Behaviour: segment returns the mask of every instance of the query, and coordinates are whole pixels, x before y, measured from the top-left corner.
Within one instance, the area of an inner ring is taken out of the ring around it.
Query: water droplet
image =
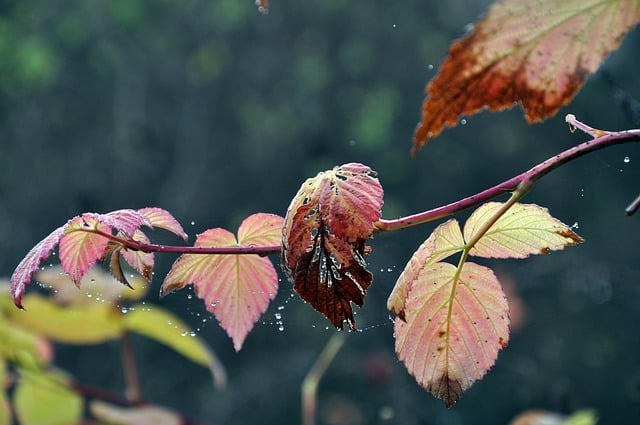
[[[187,336],[188,333],[186,331],[182,331],[181,334],[182,337]]]
[[[354,146],[356,145],[356,141],[354,139],[350,139],[348,142],[349,146],[353,147]]]
[[[90,293],[87,293],[87,298],[91,298],[94,296]]]
[[[190,223],[192,226],[195,226],[195,221],[192,220]]]
[[[280,320],[282,317],[281,313],[275,313],[274,316],[277,320]]]
[[[630,162],[630,158],[629,156],[625,156],[623,160],[624,163],[628,163]]]
[[[577,221],[573,223],[570,227],[570,229],[579,229],[579,224]]]
[[[398,26],[395,24],[392,25],[394,29],[395,28]]]
[[[191,337],[195,337],[196,336],[196,332],[192,331],[191,330],[190,335]]]
[[[190,299],[188,300],[192,299],[192,295],[190,294],[188,294],[187,297],[187,299]]]
[[[432,64],[430,64],[427,66],[428,70],[432,70],[434,69],[434,65]]]
[[[282,332],[283,330],[284,332],[284,326],[282,325],[281,324],[278,328],[278,330]]]
[[[282,304],[281,306],[278,306],[277,309],[281,311],[282,310],[285,308]]]
[[[463,119],[460,120],[460,124],[462,125],[466,125],[467,124],[467,120],[463,118]]]
[[[121,309],[121,312],[124,314],[128,313],[129,309],[128,308],[123,306]]]

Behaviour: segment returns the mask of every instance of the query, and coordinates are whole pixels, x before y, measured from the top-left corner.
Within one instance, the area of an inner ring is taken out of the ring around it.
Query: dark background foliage
[[[192,236],[210,227],[236,228],[244,216],[259,211],[283,214],[301,182],[320,171],[345,162],[360,161],[378,171],[385,190],[384,216],[390,218],[449,203],[506,179],[587,137],[569,133],[562,116],[569,111],[598,128],[613,129],[639,127],[638,53],[640,34],[636,29],[588,82],[571,105],[543,124],[527,126],[519,110],[475,116],[429,143],[413,161],[408,155],[427,80],[434,76],[450,42],[487,10],[488,1],[404,2],[327,0],[272,1],[269,16],[260,15],[251,0],[50,0],[17,2],[2,0],[0,10],[0,273],[7,277],[28,249],[65,220],[81,212],[158,206],[173,212]],[[320,386],[320,424],[505,424],[520,411],[537,407],[566,413],[581,408],[596,408],[603,423],[629,423],[640,418],[640,321],[639,217],[626,218],[622,210],[640,190],[640,147],[628,144],[599,152],[566,166],[543,179],[525,201],[542,204],[561,220],[576,227],[587,243],[566,251],[524,261],[488,262],[523,303],[524,318],[493,370],[450,411],[420,388],[394,357],[391,320],[384,308],[387,294],[413,251],[434,227],[430,225],[375,237],[369,261],[375,277],[364,307],[355,318],[363,331],[351,335]],[[141,338],[135,340],[145,393],[148,398],[217,424],[299,423],[299,384],[333,331],[322,317],[292,294],[291,285],[283,280],[279,295],[238,354],[199,302],[184,291],[160,300],[152,290],[148,301],[170,307],[195,326],[215,349],[229,369],[229,389],[214,391],[208,374],[170,351]],[[122,390],[120,358],[116,343],[93,347],[58,347],[57,362],[87,383]],[[155,289],[174,258],[159,255]],[[282,314],[282,332],[274,314]],[[158,233],[161,241],[179,243]]]

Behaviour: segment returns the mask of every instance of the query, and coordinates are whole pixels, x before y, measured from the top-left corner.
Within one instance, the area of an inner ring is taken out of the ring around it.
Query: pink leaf
[[[255,255],[218,255],[184,254],[174,264],[162,285],[162,293],[166,294],[189,284],[193,284],[197,295],[205,301],[207,309],[211,311],[233,341],[236,351],[240,350],[246,337],[259,317],[266,310],[269,303],[275,296],[278,288],[277,274],[269,259]],[[246,240],[266,242],[272,242],[273,234],[280,226],[281,218],[257,214],[248,218],[243,223],[239,232]],[[217,228],[208,230],[197,236],[195,247],[229,247],[238,245],[236,237],[225,229]],[[269,225],[263,226],[259,224],[260,220],[269,221]]]
[[[509,337],[508,324],[508,304],[500,285],[492,271],[485,267],[472,263],[465,263],[458,277],[456,266],[445,263],[436,263],[423,269],[411,287],[405,306],[406,322],[397,317],[395,321],[396,349],[398,356],[420,385],[445,402],[448,407],[452,406],[475,381],[483,377],[496,360],[498,351],[506,346]]]
[[[23,308],[21,302],[25,291],[26,285],[30,282],[33,275],[38,269],[41,261],[46,260],[54,249],[64,232],[65,226],[61,226],[55,230],[31,249],[18,265],[12,275],[10,280],[11,286],[11,294],[17,307]]]
[[[159,208],[145,208],[138,210],[138,213],[145,217],[149,222],[149,226],[163,229],[171,232],[179,236],[184,240],[187,241],[188,237],[180,224],[170,213],[163,209]]]
[[[99,231],[106,234],[111,234],[112,230],[109,226],[96,220],[105,216],[93,214],[85,214],[70,220],[64,228],[64,235],[60,238],[59,245],[60,260],[63,269],[78,286],[81,279],[88,269],[92,267],[98,259],[102,258],[107,247],[109,239],[91,231]]]
[[[154,257],[153,253],[147,253],[140,251],[134,251],[124,248],[120,252],[127,263],[136,270],[139,274],[143,276],[149,281],[151,281],[154,264]],[[148,245],[150,242],[149,238],[141,231],[137,230],[133,235],[134,240]],[[116,256],[116,253],[112,254]]]
[[[130,236],[143,225],[151,226],[149,219],[148,219],[135,210],[127,209],[121,209],[123,210],[118,210],[105,214],[83,214],[83,216],[92,216],[95,220],[105,224],[114,229],[128,236]]]
[[[253,245],[260,246],[279,245],[281,242],[282,230],[284,219],[278,215],[263,213],[257,213],[248,217],[243,221],[238,230],[238,239],[240,244],[247,246]]]

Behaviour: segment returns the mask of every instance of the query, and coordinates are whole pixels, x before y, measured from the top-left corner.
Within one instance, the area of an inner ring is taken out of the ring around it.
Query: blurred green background
[[[384,217],[390,218],[432,208],[474,193],[523,171],[587,137],[569,133],[563,117],[570,112],[595,127],[610,129],[640,127],[639,30],[633,31],[567,108],[542,124],[527,126],[519,109],[496,114],[482,113],[433,140],[411,161],[408,154],[428,79],[435,75],[450,43],[485,12],[490,2],[473,0],[423,1],[271,0],[269,16],[261,15],[251,0],[75,0],[1,1],[0,6],[0,275],[9,276],[24,254],[50,231],[81,212],[159,206],[172,212],[191,236],[218,225],[234,230],[245,216],[258,211],[282,214],[303,180],[337,164],[356,161],[375,168],[385,189]],[[545,205],[558,219],[575,226],[587,243],[563,252],[524,261],[488,262],[521,301],[523,318],[492,371],[449,410],[421,389],[394,356],[391,319],[385,309],[386,297],[411,254],[433,229],[431,225],[375,237],[369,262],[375,277],[364,307],[355,317],[363,331],[351,335],[320,385],[319,424],[505,424],[519,412],[534,407],[566,413],[581,408],[596,408],[603,424],[636,423],[640,418],[640,295],[639,216],[625,217],[623,209],[640,191],[640,145],[623,145],[590,155],[546,176],[524,201]],[[188,290],[159,299],[153,290],[148,301],[171,308],[200,330],[228,368],[230,382],[227,391],[214,391],[208,374],[171,351],[139,337],[135,339],[145,397],[215,424],[298,424],[300,383],[333,332],[326,320],[292,294],[291,285],[283,279],[278,296],[237,354],[223,331]],[[57,363],[87,383],[119,391],[123,384],[118,346],[109,344],[96,347],[58,347]],[[158,255],[155,288],[175,257]],[[180,243],[157,232],[162,243]]]

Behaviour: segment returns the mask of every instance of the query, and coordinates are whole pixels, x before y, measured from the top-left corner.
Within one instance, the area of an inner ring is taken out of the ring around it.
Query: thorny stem
[[[594,137],[594,139],[568,149],[553,157],[546,160],[527,171],[497,185],[476,194],[447,205],[412,215],[391,220],[380,219],[376,224],[376,231],[380,232],[398,230],[440,219],[485,202],[507,192],[512,192],[524,184],[531,186],[539,179],[560,166],[593,151],[617,144],[640,141],[640,129],[629,130],[616,132],[609,132],[595,129],[577,120],[573,115],[569,114],[565,117],[572,131],[578,129]],[[627,215],[629,210],[633,204],[627,210]]]
[[[594,137],[594,139],[568,149],[540,163],[529,170],[483,191],[455,202],[423,212],[395,219],[381,219],[374,224],[375,232],[383,232],[399,230],[433,221],[450,216],[461,211],[488,201],[506,193],[511,193],[522,187],[531,188],[536,181],[555,169],[588,153],[614,145],[619,144],[640,141],[640,129],[635,129],[615,132],[595,129],[577,120],[574,115],[570,114],[565,117],[572,132],[578,129]],[[147,244],[105,233],[97,229],[85,230],[96,233],[121,244],[129,249],[150,253],[155,252],[189,254],[251,254],[266,255],[280,253],[282,245],[260,246],[207,247],[177,246]],[[640,206],[640,196],[629,205],[625,211],[627,215],[633,214]]]
[[[315,425],[315,419],[317,407],[317,388],[320,380],[345,341],[345,332],[340,333],[334,333],[326,345],[302,383],[302,421],[303,425]]]

